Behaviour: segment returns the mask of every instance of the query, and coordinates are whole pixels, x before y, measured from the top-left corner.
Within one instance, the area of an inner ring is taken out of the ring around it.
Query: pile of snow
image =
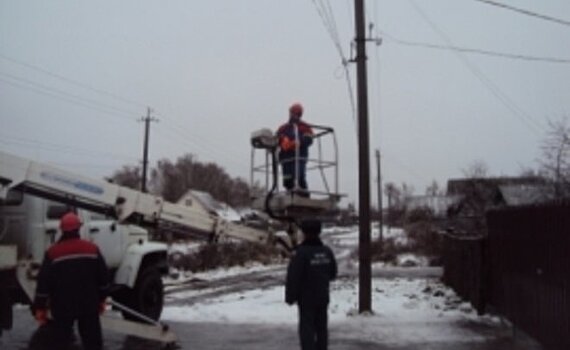
[[[410,253],[406,253],[404,254],[400,254],[397,256],[396,263],[397,266],[406,267],[416,267],[420,266],[424,267],[429,265],[429,260],[427,257],[414,254]]]

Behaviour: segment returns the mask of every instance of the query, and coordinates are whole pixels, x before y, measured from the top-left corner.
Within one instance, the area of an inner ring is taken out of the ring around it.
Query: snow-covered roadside
[[[350,272],[359,264],[349,257],[358,241],[358,228],[325,228],[322,239],[332,245],[338,258],[342,258],[350,269],[344,272],[343,277],[331,284],[331,302],[329,306],[330,329],[336,337],[358,340],[363,339],[384,344],[413,344],[447,342],[455,343],[466,342],[482,342],[488,340],[489,334],[480,331],[481,325],[495,332],[503,329],[498,318],[489,316],[479,317],[469,304],[462,302],[453,291],[434,278],[372,278],[372,304],[374,315],[358,315],[358,278]],[[165,281],[174,288],[169,294],[162,316],[162,320],[186,323],[206,323],[297,327],[297,307],[284,304],[284,289],[283,285],[286,262],[279,264],[266,266],[257,264],[245,267],[237,267],[186,275],[174,280]],[[251,285],[238,292],[222,284],[207,284],[202,288],[184,288],[177,290],[176,285],[188,280],[212,281],[221,280],[234,284],[242,275],[246,281],[256,271],[258,275],[271,276],[273,282],[270,287],[259,287],[251,290]],[[399,257],[396,264],[406,266],[426,266],[421,257],[407,254]],[[408,238],[402,230],[391,229],[390,236],[403,242]],[[391,269],[380,262],[373,265],[373,271]],[[476,325],[479,331],[475,331],[466,324]],[[416,259],[414,265],[404,263]],[[373,230],[373,237],[377,236],[378,230]]]
[[[356,279],[344,279],[331,284],[331,302],[329,308],[330,327],[343,329],[343,337],[374,339],[385,342],[413,342],[446,340],[474,340],[482,336],[451,325],[469,321],[494,325],[499,325],[499,319],[491,317],[479,317],[468,304],[464,303],[449,289],[436,280],[412,279],[373,279],[373,289],[372,302],[374,315],[362,316],[357,314],[358,294],[358,283]],[[166,306],[163,312],[162,320],[182,322],[210,322],[214,323],[294,325],[297,321],[297,309],[284,303],[284,286],[278,286],[263,290],[251,290],[209,299],[199,304],[188,306]],[[183,300],[185,295],[177,295],[177,299]]]

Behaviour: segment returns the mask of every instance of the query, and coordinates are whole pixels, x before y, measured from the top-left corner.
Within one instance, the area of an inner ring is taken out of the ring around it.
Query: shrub
[[[406,245],[397,242],[395,238],[389,237],[391,238],[385,238],[382,243],[376,240],[371,242],[371,262],[378,262],[380,261],[388,263],[396,263],[397,257],[400,254],[410,252],[410,248]],[[352,253],[351,258],[358,259],[359,252],[358,249]]]
[[[434,217],[433,211],[429,208],[425,207],[421,207],[419,208],[413,209],[408,211],[405,216],[405,224],[415,223],[420,222],[429,222],[433,221]]]
[[[262,264],[268,264],[278,260],[280,257],[280,251],[275,247],[265,244],[246,242],[237,243],[229,242],[227,243],[204,244],[194,253],[186,255],[179,260],[176,267],[194,272],[208,270],[222,267],[243,266],[248,263],[253,262],[258,262]]]
[[[434,225],[430,222],[425,221],[415,222],[415,223],[406,225],[405,229],[411,241],[411,248],[414,252],[425,255],[436,260],[440,260],[443,250],[443,237],[439,233],[435,231]]]

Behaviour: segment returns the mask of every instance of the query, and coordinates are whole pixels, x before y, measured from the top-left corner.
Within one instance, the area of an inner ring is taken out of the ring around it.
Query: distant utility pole
[[[381,245],[383,242],[383,214],[382,191],[382,186],[381,163],[381,157],[380,150],[376,149],[377,172],[377,176],[378,184],[377,182],[378,192],[378,197],[379,219],[378,223],[379,227],[379,241]]]
[[[355,7],[356,55],[355,59],[357,66],[357,86],[358,120],[359,160],[359,313],[372,312],[371,297],[371,264],[370,239],[371,235],[370,208],[370,163],[368,115],[368,93],[367,89],[366,50],[365,17],[364,0],[355,0]]]
[[[143,168],[142,172],[141,191],[147,193],[147,182],[148,160],[148,148],[149,142],[150,122],[159,120],[151,116],[152,111],[150,107],[147,107],[147,113],[146,117],[141,117],[140,121],[144,122],[145,124],[144,144],[143,151]]]

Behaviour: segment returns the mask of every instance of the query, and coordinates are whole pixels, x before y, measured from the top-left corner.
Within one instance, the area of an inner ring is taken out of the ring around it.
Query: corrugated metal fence
[[[462,296],[471,302],[479,312],[483,312],[486,305],[491,305],[500,313],[510,320],[513,324],[538,340],[549,349],[570,349],[570,205],[566,204],[535,207],[509,208],[490,212],[487,216],[488,230],[488,238],[467,240],[448,236],[446,240],[444,280]]]

